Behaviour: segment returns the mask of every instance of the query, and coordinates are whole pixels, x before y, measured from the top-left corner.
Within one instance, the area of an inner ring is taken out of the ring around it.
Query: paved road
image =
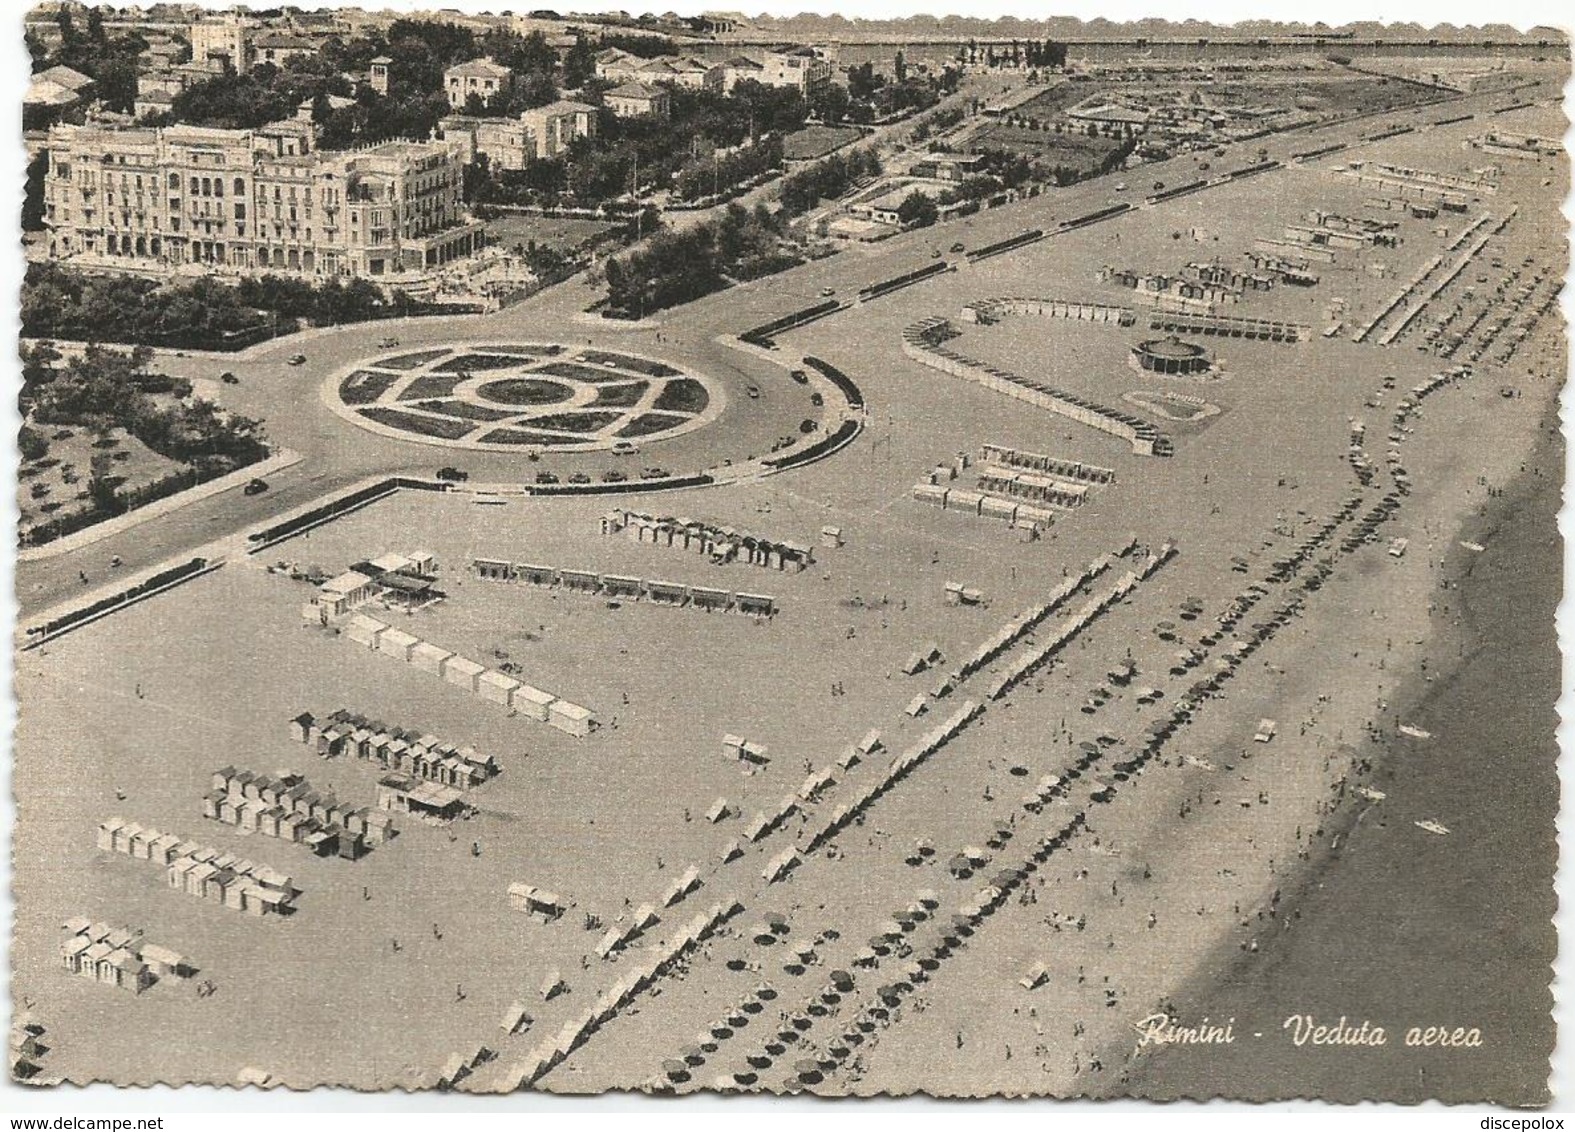
[[[78,577],[84,571],[91,585],[103,582],[111,556],[120,556],[128,572],[184,553],[372,475],[405,471],[429,475],[447,463],[461,463],[477,480],[520,481],[531,467],[522,457],[465,452],[461,462],[450,449],[382,438],[339,419],[321,404],[318,390],[327,377],[359,359],[380,353],[379,340],[392,333],[403,347],[468,338],[581,341],[691,359],[704,371],[719,372],[741,382],[745,374],[770,376],[773,368],[723,350],[711,341],[816,301],[825,287],[849,298],[863,285],[924,265],[958,241],[973,248],[1031,227],[1045,227],[1119,200],[1137,204],[1155,179],[1174,186],[1199,177],[1197,155],[1184,155],[976,215],[966,221],[899,235],[873,248],[862,247],[671,310],[638,325],[601,323],[582,314],[601,295],[582,274],[508,309],[488,315],[443,317],[313,331],[263,344],[238,356],[165,356],[166,371],[202,381],[228,408],[264,419],[274,440],[303,454],[300,463],[271,479],[272,490],[253,497],[229,491],[66,555],[17,565],[17,595],[23,618],[87,588]],[[1336,141],[1353,141],[1393,123],[1417,124],[1501,105],[1511,99],[1500,91],[1238,145],[1226,158],[1209,156],[1211,176],[1236,167],[1261,144],[1274,160]],[[555,470],[600,469],[606,454],[553,456]],[[241,378],[239,386],[221,386],[213,379],[230,369]],[[741,413],[721,422],[727,429],[748,427]],[[286,360],[298,351],[309,356],[306,366],[290,367]],[[960,267],[981,272],[981,294],[988,291],[988,267]],[[681,451],[680,438],[663,442],[663,454]],[[1548,89],[1516,95],[1517,101],[1550,96]],[[1112,190],[1123,179],[1133,187],[1122,195]]]

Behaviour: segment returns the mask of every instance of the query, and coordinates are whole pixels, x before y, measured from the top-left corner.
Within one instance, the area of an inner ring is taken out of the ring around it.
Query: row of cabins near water
[[[738,592],[669,581],[647,579],[488,558],[474,558],[471,565],[472,573],[481,580],[520,583],[610,599],[646,602],[674,608],[688,608],[709,612],[734,612],[767,619],[778,611],[777,599],[770,595]]]
[[[162,977],[186,978],[193,969],[181,955],[167,948],[145,942],[141,932],[122,928],[114,929],[102,922],[94,922],[79,916],[68,920],[62,925],[68,936],[60,943],[59,954],[64,969],[77,976],[140,994]]]
[[[353,807],[340,803],[333,794],[314,791],[300,775],[288,774],[271,777],[228,766],[213,773],[212,789],[203,802],[204,816],[250,832],[305,846],[318,856],[355,860],[395,835],[391,817],[366,807]]]
[[[222,906],[260,917],[290,912],[299,893],[290,878],[269,867],[169,834],[115,817],[100,824],[96,841],[101,850],[121,853],[165,868],[169,887]]]
[[[623,533],[631,541],[686,550],[703,555],[716,564],[727,564],[735,561],[788,572],[800,572],[814,563],[813,548],[791,541],[772,539],[724,526],[683,517],[659,516],[616,508],[601,517],[600,526],[602,535]]]
[[[407,663],[416,669],[437,676],[483,700],[503,706],[576,737],[586,737],[598,723],[593,711],[524,683],[503,672],[495,670],[363,614],[354,613],[343,622],[342,631],[349,640],[376,653]]]

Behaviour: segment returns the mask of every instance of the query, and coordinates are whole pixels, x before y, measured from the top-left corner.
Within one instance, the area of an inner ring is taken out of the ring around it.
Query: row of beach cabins
[[[778,611],[777,599],[769,595],[735,592],[668,581],[646,579],[487,558],[474,558],[471,565],[474,575],[483,580],[517,583],[616,600],[646,601],[652,604],[676,608],[688,608],[709,612],[735,612],[768,619]]]
[[[947,487],[934,482],[933,478],[915,484],[912,490],[914,500],[936,506],[946,510],[1001,521],[1012,527],[1036,531],[1046,529],[1054,523],[1055,515],[1050,509],[1027,503],[1021,503],[1011,498],[989,492]]]
[[[812,547],[790,541],[771,539],[723,526],[682,517],[658,516],[616,508],[601,517],[600,527],[602,535],[622,533],[632,541],[687,550],[703,555],[717,565],[736,561],[788,572],[800,572],[814,563]]]
[[[405,662],[415,669],[429,673],[486,701],[498,704],[575,737],[587,737],[598,722],[591,710],[521,682],[503,672],[494,670],[363,614],[356,613],[349,616],[341,626],[343,635],[352,642],[378,654]]]
[[[260,917],[290,912],[299,893],[290,878],[269,867],[168,834],[114,817],[100,824],[96,841],[101,850],[121,853],[165,868],[169,887],[222,906]]]
[[[1172,450],[1171,441],[1150,423],[1135,415],[1101,405],[1038,380],[1028,378],[976,361],[945,347],[942,343],[958,334],[948,318],[932,316],[905,328],[903,335],[902,351],[913,360],[964,380],[975,382],[993,391],[1021,400],[1117,437],[1130,444],[1134,453],[1141,455],[1170,455]]]
[[[162,977],[186,977],[192,970],[181,955],[167,948],[145,942],[140,931],[134,932],[125,928],[113,929],[104,923],[91,921],[84,917],[74,917],[62,925],[68,936],[60,943],[59,954],[63,967],[72,974],[103,984],[140,994]]]
[[[203,801],[204,816],[247,832],[302,845],[320,857],[336,856],[356,861],[374,847],[385,843],[394,835],[393,820],[384,812],[341,804],[333,794],[314,791],[300,775],[286,773],[273,777],[227,766],[213,773],[212,788]]]
[[[429,733],[418,732],[340,708],[321,719],[305,712],[289,721],[290,739],[306,745],[324,758],[344,756],[376,762],[381,768],[464,790],[476,787],[500,772],[499,762],[493,755],[482,755],[470,746],[460,746]]]

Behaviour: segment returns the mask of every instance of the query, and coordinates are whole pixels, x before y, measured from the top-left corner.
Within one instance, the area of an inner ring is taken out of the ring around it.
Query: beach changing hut
[[[471,692],[477,691],[479,678],[486,671],[485,666],[462,656],[451,655],[443,662],[441,675],[446,682]]]
[[[563,700],[555,700],[549,705],[548,725],[575,737],[585,737],[589,735],[595,723],[594,713],[579,705]]]

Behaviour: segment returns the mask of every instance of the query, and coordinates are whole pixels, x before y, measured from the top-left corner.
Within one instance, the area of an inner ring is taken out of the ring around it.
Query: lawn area
[[[1063,165],[1079,170],[1096,168],[1104,157],[1122,143],[1120,138],[1090,137],[1081,132],[1069,129],[1059,134],[1050,129],[1035,130],[1025,127],[998,123],[981,132],[977,142],[983,148],[999,148],[1041,160],[1053,165]]]
[[[860,138],[862,132],[852,127],[836,127],[821,125],[811,125],[787,135],[783,140],[783,158],[788,161],[811,160],[825,155]]]
[[[613,228],[614,224],[604,221],[573,217],[549,217],[509,214],[486,221],[485,227],[488,237],[506,248],[528,245],[532,242],[564,252],[572,251],[585,242]]]
[[[504,404],[528,406],[566,401],[573,393],[569,387],[556,382],[525,378],[511,378],[485,383],[479,387],[478,392],[487,399]]]
[[[655,409],[697,413],[704,410],[709,402],[709,394],[700,382],[686,378],[670,382],[663,390],[654,403]]]
[[[24,535],[35,524],[85,509],[88,505],[88,489],[93,455],[108,454],[121,491],[131,491],[182,469],[183,465],[159,455],[122,430],[111,430],[102,446],[95,445],[95,435],[90,429],[37,426],[50,440],[48,455],[42,461],[24,462],[20,468],[17,495],[19,509],[18,532]]]
[[[457,439],[473,431],[476,426],[473,422],[450,419],[445,420],[403,412],[379,406],[357,410],[365,417],[378,423],[401,430],[443,439]]]

